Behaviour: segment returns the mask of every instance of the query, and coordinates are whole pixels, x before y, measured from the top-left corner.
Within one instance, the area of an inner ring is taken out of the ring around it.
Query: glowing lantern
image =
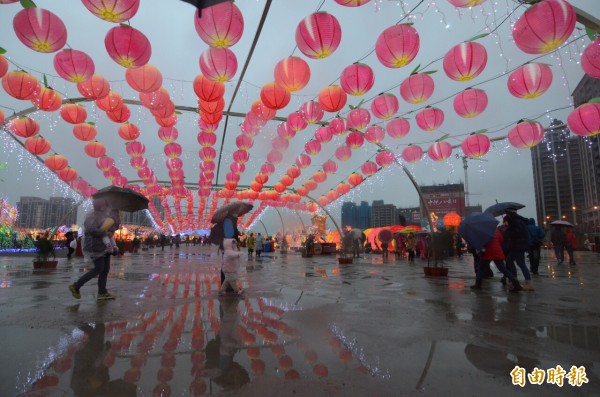
[[[75,180],[78,176],[78,174],[76,170],[70,167],[68,167],[58,171],[57,176],[62,180],[66,182],[70,182]]]
[[[319,94],[318,99],[320,105],[325,111],[332,112],[336,112],[340,110],[345,106],[347,99],[347,95],[340,86],[328,86],[321,90]]]
[[[200,100],[199,101],[199,110],[204,113],[208,113],[213,114],[224,111],[225,103],[223,98],[219,98],[218,100],[212,102],[208,102]]]
[[[317,123],[321,121],[324,115],[324,111],[321,107],[318,102],[312,101],[308,101],[301,105],[300,112],[304,120],[309,124],[313,124]]]
[[[371,110],[374,116],[380,119],[388,119],[398,112],[399,106],[398,99],[393,95],[384,93],[379,95],[372,101],[371,106]]]
[[[341,146],[337,148],[336,147],[335,154],[336,158],[341,161],[346,161],[351,158],[352,154],[352,150],[350,147],[346,146]]]
[[[12,119],[9,126],[11,131],[16,135],[20,137],[27,138],[37,135],[40,131],[40,127],[39,123],[35,120],[28,117],[19,117]]]
[[[266,106],[271,109],[278,110],[284,108],[290,101],[291,97],[290,92],[275,82],[271,82],[264,85],[261,90],[260,96],[262,103]]]
[[[351,188],[352,187],[348,184],[344,182],[342,182],[338,184],[336,188],[337,192],[341,195],[343,195],[349,192]]]
[[[376,162],[379,166],[384,167],[386,167],[390,165],[395,162],[395,157],[393,153],[383,150],[385,151],[381,151],[376,154]]]
[[[111,157],[107,156],[102,156],[96,160],[96,164],[97,168],[104,172],[108,171],[112,165],[113,167],[114,165],[114,161]]]
[[[280,181],[281,181],[282,184],[287,187],[292,185],[294,183],[294,179],[290,177],[290,176],[286,174],[287,175],[283,175]]]
[[[206,162],[210,162],[214,160],[216,153],[215,149],[211,147],[204,147],[200,149],[199,153],[199,157],[202,161]]]
[[[307,189],[309,191],[314,191],[318,186],[317,182],[315,182],[311,177],[310,179],[306,181],[304,185]]]
[[[170,143],[174,141],[178,138],[178,130],[174,127],[160,127],[158,130],[158,136],[161,140],[162,141],[166,143]]]
[[[177,142],[173,142],[166,144],[164,147],[164,152],[167,157],[171,158],[180,157],[182,152],[181,144],[180,146]]]
[[[261,173],[262,173],[268,176],[272,174],[275,170],[275,168],[273,164],[268,163],[264,163],[261,167]]]
[[[164,127],[173,127],[177,122],[178,121],[177,114],[173,113],[175,114],[173,114],[166,118],[160,118],[156,117],[155,120],[159,126]]]
[[[431,107],[428,106],[417,114],[416,119],[417,124],[422,130],[427,131],[431,131],[435,130],[440,127],[444,120],[444,115],[443,111],[437,108]]]
[[[241,150],[248,150],[253,147],[254,142],[252,138],[242,134],[236,137],[236,146]],[[214,136],[216,134],[210,134]]]
[[[213,48],[211,47],[203,52],[199,60],[200,69],[203,75],[210,80],[217,82],[226,82],[232,79],[237,71],[237,59],[234,53],[230,50],[226,48]]]
[[[249,155],[247,151],[239,150],[235,151],[234,150],[233,157],[234,161],[239,163],[241,164],[245,164],[249,159]]]
[[[329,201],[326,196],[320,196],[317,200],[317,204],[318,202],[319,206],[324,207],[329,204]]]
[[[2,80],[2,85],[7,94],[19,100],[24,100],[33,98],[39,86],[39,83],[37,79],[28,73],[23,71],[15,71],[6,73]]]
[[[460,224],[462,220],[461,217],[456,213],[452,212],[447,214],[443,217],[443,221],[444,225],[448,227],[457,228]]]
[[[122,106],[118,108],[111,111],[107,112],[107,115],[109,119],[116,123],[124,123],[128,121],[130,117],[131,113],[129,107],[125,104],[122,105]]]
[[[549,66],[545,64],[533,63],[529,63],[520,67],[511,73],[507,82],[509,91],[512,95],[518,98],[529,99],[537,98],[548,90],[552,82],[553,77],[552,72]]]
[[[136,170],[139,170],[145,167],[147,167],[148,163],[147,159],[143,157],[134,157],[130,158],[130,166]]]
[[[290,178],[295,179],[299,177],[301,173],[300,169],[297,166],[293,165],[287,169],[286,173]]]
[[[105,146],[101,143],[96,141],[91,141],[93,142],[89,142],[84,146],[84,150],[87,155],[93,158],[98,158],[103,156],[106,154],[106,150]]]
[[[126,68],[138,68],[148,63],[152,52],[150,43],[146,36],[138,30],[130,26],[124,25],[119,25],[109,30],[104,40],[106,50],[113,61]]]
[[[334,174],[337,170],[337,163],[331,160],[329,160],[325,162],[322,167],[324,172],[327,174]]]
[[[304,130],[308,125],[308,124],[304,119],[301,113],[297,111],[290,114],[287,119],[286,123],[287,125],[292,131],[297,132]]]
[[[137,12],[140,0],[82,0],[82,2],[89,11],[97,17],[109,22],[119,23],[124,22],[132,18]]]
[[[302,197],[307,196],[309,192],[307,188],[303,186],[301,186],[296,189],[297,194]]]
[[[401,83],[400,90],[400,94],[405,101],[412,104],[419,104],[429,99],[433,93],[435,87],[433,79],[426,73],[418,73],[410,76]]]
[[[410,124],[408,120],[404,118],[396,118],[389,121],[386,126],[386,130],[388,135],[392,138],[397,139],[401,138],[405,136],[409,133],[410,129]]]
[[[163,79],[162,75],[157,68],[150,64],[146,64],[138,68],[132,69],[127,69],[125,75],[127,83],[136,91],[146,93],[154,92],[160,89],[162,85]]]
[[[353,186],[357,186],[361,184],[363,181],[363,176],[357,173],[352,173],[348,178],[348,182]]]
[[[489,138],[485,135],[481,134],[473,134],[468,137],[461,143],[461,147],[466,157],[473,158],[479,158],[485,155],[489,151],[491,143]]]
[[[274,71],[275,82],[290,92],[298,91],[305,87],[310,79],[310,67],[302,58],[292,56],[283,59],[276,64]]]
[[[439,162],[444,161],[451,156],[452,152],[452,147],[449,143],[444,141],[439,141],[441,142],[436,142],[429,147],[428,152],[429,157],[433,160]]]
[[[302,154],[301,154],[297,156],[296,161],[295,161],[297,166],[301,169],[304,169],[308,167],[311,163],[311,159],[308,155]]]
[[[572,6],[566,1],[562,0],[544,0],[529,8],[525,12],[517,21],[514,25],[512,33],[516,45],[524,52],[530,54],[544,54],[554,50],[566,41],[574,31],[576,20],[576,13]]]
[[[215,101],[223,97],[225,90],[225,85],[221,82],[213,81],[209,79],[201,74],[200,74],[195,77],[193,84],[194,91],[200,100],[210,102]]]
[[[250,185],[250,189],[256,192],[260,192],[262,189],[263,185],[255,181],[252,181]]]
[[[281,193],[285,191],[286,190],[286,186],[280,182],[276,182],[278,183],[275,183],[274,187],[273,187],[276,192]]]
[[[361,172],[367,176],[371,176],[375,174],[377,172],[378,168],[377,164],[374,163],[370,161],[366,161],[361,167]]]
[[[472,118],[482,113],[486,109],[488,102],[487,94],[482,90],[469,88],[465,90],[457,95],[454,99],[453,105],[456,112],[460,117],[467,118]]]
[[[93,74],[91,78],[90,78],[84,82],[77,83],[77,88],[80,93],[85,97],[92,100],[97,100],[106,97],[110,92],[110,86],[107,80],[102,76],[98,74]]]
[[[517,148],[528,149],[538,144],[542,139],[544,135],[544,127],[540,123],[532,121],[524,121],[519,123],[510,130],[508,134],[508,139],[511,145]]]
[[[319,127],[315,132],[315,140],[316,140],[320,143],[327,143],[331,141],[333,136],[333,135],[329,127]]]
[[[67,39],[67,33],[66,28],[61,19],[51,12],[47,10],[35,7],[25,8],[17,13],[13,19],[13,28],[19,40],[26,46],[37,52],[46,53],[51,53],[59,50],[64,47]]]
[[[286,140],[292,139],[295,136],[296,132],[290,128],[286,122],[281,122],[277,127],[277,132],[279,137]]]
[[[467,8],[474,7],[478,5],[480,5],[486,1],[487,0],[448,0],[450,3],[456,7],[463,8]]]
[[[55,55],[53,63],[55,69],[59,76],[70,82],[78,83],[88,80],[94,74],[95,66],[90,56],[81,51],[69,49],[65,49]]]
[[[333,190],[329,190],[326,196],[329,201],[332,202],[338,199],[339,198],[339,194],[337,191]]]
[[[8,62],[5,57],[0,54],[0,78],[4,77],[8,70]]]
[[[252,114],[256,116],[260,120],[265,121],[272,120],[276,114],[276,110],[271,109],[266,106],[262,103],[260,99],[254,101],[252,105],[251,110]]]
[[[205,113],[201,112],[200,115],[201,119],[205,121],[206,123],[211,124],[219,123],[223,116],[223,111],[218,111],[220,112],[212,113]]]
[[[142,143],[138,141],[134,141],[126,144],[126,153],[132,157],[139,157],[144,155],[145,153],[145,145]]]
[[[267,161],[275,165],[279,164],[283,160],[283,156],[281,152],[277,150],[271,150],[267,155]]]
[[[269,178],[267,175],[261,173],[257,173],[259,174],[256,174],[255,179],[256,182],[264,185],[264,184],[268,182]]]
[[[213,146],[216,142],[216,136],[214,133],[200,132],[197,136],[198,143],[202,146],[205,147],[209,147]]]
[[[347,131],[347,127],[346,122],[342,117],[336,116],[329,124],[329,128],[331,132],[335,135],[339,136],[343,135]]]
[[[195,29],[202,40],[211,47],[220,48],[226,48],[235,45],[240,39],[243,33],[244,27],[244,21],[242,13],[236,5],[232,2],[226,1],[203,9],[201,15],[197,9],[194,21]]]
[[[589,102],[578,107],[570,113],[567,120],[568,125],[572,132],[580,136],[586,136],[591,137],[600,134],[600,103],[596,102]]]
[[[405,161],[410,163],[414,163],[422,158],[423,153],[422,149],[418,146],[414,145],[409,145],[409,146],[405,148],[402,152],[402,157]]]
[[[61,106],[60,114],[64,121],[73,124],[78,124],[83,122],[87,117],[87,113],[84,107],[77,104],[68,103]]]
[[[74,126],[73,131],[74,136],[79,140],[84,141],[92,141],[97,136],[97,131],[93,123],[82,123]]]
[[[372,0],[335,0],[336,2],[337,3],[343,6],[348,7],[359,7],[366,4]]]
[[[377,144],[381,142],[385,137],[385,131],[383,128],[376,125],[371,125],[373,126],[368,127],[365,132],[365,139],[369,142],[375,144]]]
[[[465,42],[457,45],[448,51],[444,57],[443,64],[443,68],[447,76],[453,80],[458,81],[467,81],[472,79],[479,75],[485,68],[487,61],[487,53],[484,46],[475,42]]]
[[[355,96],[363,95],[371,89],[374,83],[374,74],[372,69],[368,65],[356,63],[345,68],[342,72],[340,78],[340,83],[342,88],[347,94]]]
[[[31,100],[32,104],[40,110],[50,112],[58,110],[62,104],[62,97],[57,92],[50,88],[41,87],[36,92]]]
[[[118,132],[119,136],[124,140],[128,141],[132,141],[138,139],[140,135],[140,131],[138,126],[134,124],[130,123],[124,123],[119,127]]]
[[[308,155],[313,156],[317,155],[321,150],[321,145],[318,141],[314,140],[311,140],[305,144],[305,150]]]
[[[348,146],[352,149],[357,149],[363,146],[364,142],[364,138],[362,134],[358,132],[354,131],[348,134],[345,141],[347,146]]]
[[[385,66],[389,68],[399,68],[405,66],[413,60],[419,51],[420,41],[418,33],[413,27],[407,24],[399,24],[385,29],[377,39],[375,51],[378,59]]]
[[[68,166],[68,162],[67,158],[61,155],[57,154],[54,154],[47,157],[44,162],[48,169],[52,170],[53,171],[59,171],[67,167]]]
[[[591,77],[598,79],[600,79],[600,38],[597,38],[585,48],[581,60],[581,65],[584,71]],[[0,70],[0,78],[2,74]]]
[[[110,91],[108,95],[100,99],[96,100],[96,105],[101,109],[107,112],[110,112],[123,106],[123,100],[120,94],[114,91]]]
[[[361,130],[366,127],[369,123],[371,118],[370,113],[366,109],[360,108],[355,108],[350,111],[348,115],[346,120],[348,129],[354,129]]]
[[[166,167],[170,170],[178,170],[182,168],[183,166],[183,161],[179,158],[170,158],[166,160]]]
[[[50,151],[51,147],[50,143],[45,139],[41,137],[37,136],[35,137],[31,137],[26,139],[24,144],[26,149],[33,155],[40,155],[48,153]]]
[[[312,179],[317,183],[323,183],[327,178],[327,174],[320,170],[314,173]]]
[[[325,12],[318,12],[310,15],[302,20],[297,27],[295,35],[296,43],[300,51],[309,58],[318,59],[324,58],[332,54],[337,48],[341,40],[342,34],[340,24],[334,16]]]

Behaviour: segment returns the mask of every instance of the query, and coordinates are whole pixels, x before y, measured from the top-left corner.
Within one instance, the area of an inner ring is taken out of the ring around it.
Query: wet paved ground
[[[242,277],[246,291],[246,299],[218,298],[219,258],[210,248],[191,247],[156,249],[114,259],[108,285],[118,300],[97,302],[95,279],[82,288],[82,300],[73,299],[66,287],[86,270],[84,259],[60,260],[56,270],[32,270],[31,258],[3,257],[0,262],[0,396],[186,396],[190,395],[279,396],[502,395],[600,395],[600,261],[597,253],[576,252],[577,266],[556,265],[549,251],[544,252],[540,273],[534,280],[535,292],[510,293],[495,279],[484,281],[484,290],[473,292],[467,287],[473,282],[471,256],[448,261],[449,278],[424,277],[421,262],[410,265],[404,260],[382,263],[381,257],[368,255],[350,265],[338,265],[335,257],[302,258],[297,254],[269,256],[242,263]],[[584,366],[589,383],[572,387],[565,376],[563,388],[545,381],[540,385],[527,384],[523,388],[513,385],[510,372],[517,365],[528,371],[555,369],[560,364],[568,374],[572,366]]]

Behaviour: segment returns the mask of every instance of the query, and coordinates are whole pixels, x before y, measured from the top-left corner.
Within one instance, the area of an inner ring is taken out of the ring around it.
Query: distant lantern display
[[[473,134],[464,139],[461,145],[462,150],[465,155],[470,158],[480,158],[489,152],[491,142],[489,137],[483,134]]]
[[[297,27],[295,37],[298,48],[303,54],[310,58],[319,59],[327,57],[335,51],[341,42],[342,33],[340,24],[334,16],[325,12],[317,12],[308,16],[301,21]]]
[[[528,54],[543,54],[548,53],[556,49],[566,41],[574,31],[576,22],[576,13],[573,7],[565,0],[543,0],[528,8],[514,24],[512,33],[515,43],[520,50]]]
[[[483,45],[475,42],[465,42],[457,45],[448,51],[444,57],[443,64],[443,68],[447,76],[451,79],[457,81],[469,81],[476,77],[484,70],[487,63],[487,51]]]
[[[416,73],[406,78],[400,85],[400,94],[405,101],[412,104],[419,104],[429,99],[433,94],[435,85],[433,79],[426,73]]]
[[[151,56],[152,51],[150,42],[146,36],[140,31],[130,26],[124,25],[119,25],[109,30],[105,37],[105,47],[111,59],[120,65],[126,68],[137,68],[147,64]]]
[[[538,97],[547,91],[551,84],[553,79],[552,69],[547,64],[533,63],[529,63],[520,67],[511,73],[507,82],[507,85],[510,93],[515,97],[525,99],[533,99]]]
[[[374,84],[375,78],[372,68],[365,64],[358,63],[354,63],[343,70],[340,77],[340,83],[343,90],[348,94],[354,96],[360,96],[366,94],[371,89]]]
[[[289,91],[292,92],[298,91],[305,87],[309,81],[311,76],[309,64],[300,57],[291,56],[283,59],[276,64],[274,72],[275,81],[284,88]]]
[[[529,149],[537,145],[544,137],[544,128],[541,123],[533,121],[522,121],[509,130],[508,137],[509,143],[516,148],[525,149]]]
[[[420,40],[418,32],[411,26],[407,24],[398,24],[385,29],[377,39],[375,50],[377,57],[382,64],[389,68],[399,68],[407,65],[415,58],[419,50],[420,44]]]
[[[203,9],[200,17],[198,10],[196,10],[194,20],[195,29],[202,40],[211,47],[220,48],[225,48],[233,46],[239,41],[243,34],[244,28],[244,20],[243,15],[234,2],[226,1],[211,6]]]
[[[58,16],[47,10],[35,7],[28,7],[18,12],[13,19],[13,28],[18,39],[26,46],[35,51],[43,53],[50,53],[58,51],[63,48],[67,40],[67,31],[63,22]]]
[[[487,94],[483,90],[470,88],[458,94],[454,99],[453,104],[455,111],[460,117],[467,118],[472,118],[482,113],[487,108],[488,102]]]

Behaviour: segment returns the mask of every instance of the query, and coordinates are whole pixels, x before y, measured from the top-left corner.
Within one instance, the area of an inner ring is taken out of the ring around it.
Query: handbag
[[[74,239],[70,242],[69,247],[75,249],[77,248],[77,241],[78,240]]]

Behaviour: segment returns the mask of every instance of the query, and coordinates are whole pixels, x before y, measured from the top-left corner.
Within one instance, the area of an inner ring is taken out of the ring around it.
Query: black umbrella
[[[525,205],[519,203],[513,202],[500,202],[502,203],[497,203],[487,208],[484,212],[490,214],[495,217],[504,214],[508,211],[516,211],[525,207]]]
[[[232,217],[236,218],[241,216],[249,212],[253,207],[253,205],[245,202],[240,201],[236,201],[225,205],[215,211],[211,220],[212,223],[219,223],[224,221],[228,217]]]
[[[128,212],[135,212],[141,210],[148,209],[149,199],[143,195],[131,189],[114,186],[109,186],[99,190],[91,196],[95,199],[99,199],[102,198],[107,200],[112,209]]]
[[[202,9],[210,7],[226,1],[233,1],[231,0],[181,0],[183,1],[190,4],[194,6],[198,9],[198,17],[201,18],[202,16]]]

